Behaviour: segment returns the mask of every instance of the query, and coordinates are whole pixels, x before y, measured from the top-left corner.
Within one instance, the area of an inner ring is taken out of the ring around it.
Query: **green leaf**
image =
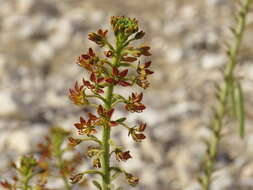
[[[120,123],[125,121],[127,119],[124,117],[122,118],[120,118],[115,121],[118,122]]]
[[[237,85],[236,84],[234,92],[235,100],[235,106],[236,114],[239,124],[239,133],[241,138],[243,138],[245,133],[245,120],[244,103],[244,99],[242,89],[240,84],[238,82]]]
[[[92,181],[92,183],[98,188],[96,189],[102,190],[102,188],[99,182],[95,180]]]

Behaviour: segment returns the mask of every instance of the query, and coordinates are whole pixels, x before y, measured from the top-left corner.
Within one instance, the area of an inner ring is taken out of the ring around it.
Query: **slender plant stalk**
[[[58,169],[59,167],[60,171],[64,171],[64,166],[62,158],[62,156],[60,153],[58,156],[57,154],[58,165]],[[62,174],[61,177],[64,183],[65,187],[67,190],[71,190],[71,186],[69,184],[68,179],[65,174]]]
[[[226,115],[227,107],[228,99],[229,101],[230,92],[233,91],[234,85],[236,81],[235,80],[234,71],[236,66],[238,65],[237,58],[239,50],[245,29],[246,21],[246,17],[249,11],[252,0],[245,0],[245,1],[240,10],[239,15],[237,19],[237,25],[235,29],[232,29],[235,39],[234,43],[229,47],[228,53],[229,63],[225,66],[224,75],[224,81],[222,86],[218,90],[218,104],[214,112],[214,117],[211,124],[211,129],[213,136],[210,142],[207,142],[207,153],[204,162],[204,175],[199,178],[201,186],[203,190],[210,190],[214,168],[218,151],[220,140],[221,142],[223,123],[224,118]]]
[[[110,188],[111,181],[110,178],[110,146],[109,142],[110,138],[110,126],[108,125],[103,128],[103,137],[102,141],[103,151],[102,163],[103,179],[103,190],[109,190]],[[112,98],[114,86],[113,84],[112,84],[107,87],[106,100],[105,104],[104,105],[107,110],[110,110],[112,107]],[[121,53],[121,49],[120,46],[117,45],[116,50],[116,54],[114,58],[113,57],[112,65],[114,66],[118,65],[120,58]],[[119,43],[117,39],[117,44]]]

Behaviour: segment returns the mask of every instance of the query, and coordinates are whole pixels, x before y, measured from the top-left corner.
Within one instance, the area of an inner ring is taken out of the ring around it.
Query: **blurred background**
[[[17,158],[23,154],[35,151],[38,143],[53,125],[58,125],[68,130],[74,130],[73,123],[77,122],[80,115],[85,116],[84,110],[73,105],[68,98],[68,89],[72,87],[75,81],[81,79],[85,74],[82,69],[75,64],[76,58],[90,47],[98,48],[87,40],[87,33],[95,31],[99,28],[110,29],[109,21],[111,16],[115,15],[131,17],[135,17],[139,20],[140,28],[146,32],[144,43],[152,47],[153,74],[151,87],[145,92],[144,101],[148,107],[142,114],[129,114],[122,110],[119,114],[127,116],[130,122],[143,121],[148,122],[148,128],[146,132],[147,139],[140,144],[136,144],[127,136],[127,132],[123,130],[119,131],[114,135],[119,143],[131,151],[133,158],[122,165],[141,178],[140,185],[134,189],[157,190],[198,190],[197,177],[201,160],[205,151],[205,146],[202,139],[210,137],[210,131],[206,128],[211,116],[211,105],[215,104],[214,91],[214,83],[221,81],[220,71],[227,62],[225,51],[224,42],[233,39],[228,28],[234,23],[233,16],[236,10],[236,0],[149,0],[142,1],[130,0],[83,0],[0,0],[0,152],[0,177],[8,170],[8,160]],[[237,73],[242,79],[243,88],[246,94],[246,135],[244,140],[239,139],[236,127],[232,122],[228,122],[224,130],[225,136],[222,140],[217,167],[221,168],[216,174],[213,190],[244,190],[253,189],[253,130],[252,126],[253,118],[252,100],[253,88],[253,15],[251,10],[248,20],[249,26],[246,32],[239,58],[241,65]],[[124,94],[132,92],[124,89]]]

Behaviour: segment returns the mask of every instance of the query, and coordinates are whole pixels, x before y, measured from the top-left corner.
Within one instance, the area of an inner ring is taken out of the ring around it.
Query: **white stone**
[[[225,63],[226,59],[226,57],[224,55],[220,54],[206,54],[208,55],[204,55],[201,62],[202,62],[202,67],[206,69],[212,69],[210,68],[220,67]]]
[[[33,51],[32,52],[32,59],[38,63],[43,63],[48,60],[52,58],[53,57],[53,53],[54,51],[50,45],[49,43],[45,42],[39,42],[35,47]]]
[[[5,89],[1,89],[0,92],[0,116],[5,116],[10,115],[16,113],[17,109],[17,107],[15,103],[11,97],[11,95],[12,95],[10,91]]]
[[[29,136],[31,134],[24,130],[18,130],[20,131],[15,130],[17,131],[12,131],[7,140],[7,144],[10,149],[16,151],[21,154],[27,153],[29,150],[30,145]]]

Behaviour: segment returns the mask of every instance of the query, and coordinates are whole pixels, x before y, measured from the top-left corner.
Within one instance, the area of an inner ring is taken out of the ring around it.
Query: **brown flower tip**
[[[92,48],[89,48],[88,52],[85,54],[83,54],[78,58],[76,63],[80,66],[88,70],[88,71],[92,71],[93,69],[94,64],[96,64],[99,60],[99,59],[94,52]]]
[[[84,174],[82,173],[78,173],[80,174],[77,174],[71,177],[70,178],[72,184],[75,184],[81,181],[83,177]]]
[[[132,135],[130,136],[132,137],[134,141],[139,142],[140,142],[146,138],[146,136],[141,132],[145,132],[144,131],[146,128],[146,122],[145,124],[143,123],[141,124],[137,127],[130,128],[129,131],[128,135]]]
[[[80,106],[81,105],[85,105],[89,104],[88,100],[86,99],[85,88],[84,90],[84,85],[79,86],[78,83],[79,82],[76,82],[74,87],[73,89],[69,89],[69,97],[72,102],[76,105]]]
[[[143,97],[143,93],[138,94],[136,93],[132,93],[132,96],[130,97],[129,98],[127,102],[126,101],[126,105],[125,107],[127,111],[134,112],[138,112],[138,113],[143,111],[146,108],[145,105],[142,104],[141,101]]]
[[[98,118],[94,115],[90,113],[88,113],[88,115],[89,119],[87,121],[81,117],[80,118],[80,122],[74,124],[77,129],[78,129],[78,133],[81,135],[87,134],[85,135],[89,136],[96,133],[97,132],[95,128],[98,124],[98,122],[97,124],[99,118]]]
[[[138,75],[136,79],[137,79],[136,81],[137,85],[138,85],[143,88],[146,89],[148,86],[149,88],[149,83],[147,79],[147,76],[153,74],[154,72],[147,68],[149,68],[151,64],[151,61],[147,61],[149,62],[146,62],[142,65],[139,64],[137,70]]]
[[[105,44],[106,35],[108,31],[109,30],[102,31],[104,30],[100,29],[96,32],[98,33],[92,33],[88,34],[88,39],[94,42],[100,46],[103,47]]]
[[[139,182],[139,178],[135,176],[133,176],[133,175],[129,173],[125,173],[126,178],[128,182],[131,186],[136,186]]]
[[[99,158],[95,158],[93,161],[93,167],[97,168],[101,168],[101,163]]]
[[[136,40],[140,39],[144,37],[145,33],[144,31],[140,31],[136,33],[135,38]]]
[[[69,145],[74,147],[75,146],[81,143],[81,140],[79,139],[75,139],[71,137],[68,138],[69,142]]]
[[[12,186],[6,179],[5,181],[1,181],[0,184],[2,187],[7,189],[12,190]]]
[[[121,150],[117,149],[115,151],[116,159],[119,161],[126,161],[131,158],[133,157],[130,155],[130,151],[128,151],[122,152]]]

